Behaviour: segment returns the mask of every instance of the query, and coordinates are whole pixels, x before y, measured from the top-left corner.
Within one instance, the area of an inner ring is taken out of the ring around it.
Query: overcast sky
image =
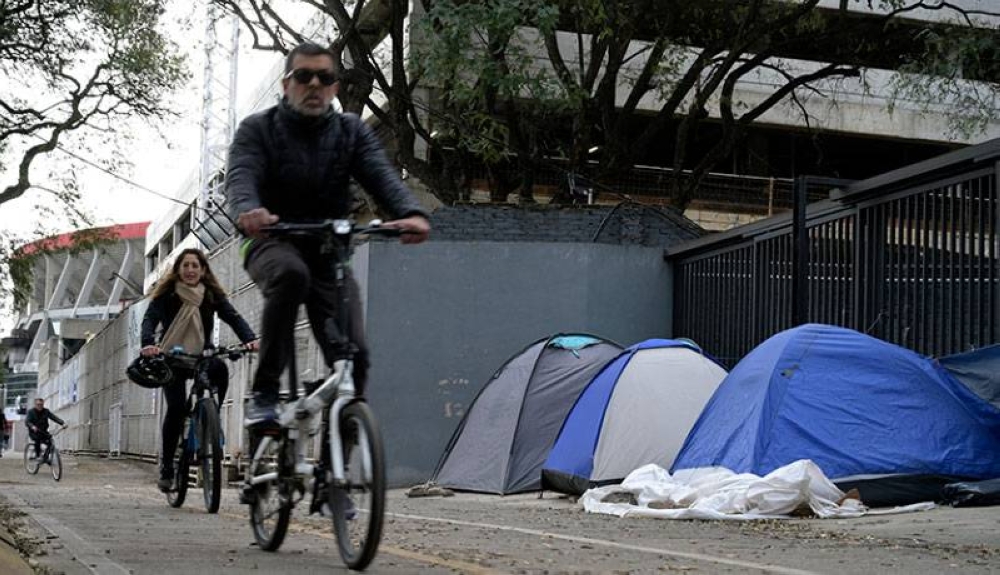
[[[133,131],[136,140],[128,146],[133,166],[116,173],[140,186],[134,185],[77,161],[73,163],[82,192],[82,209],[93,217],[95,225],[121,224],[154,220],[171,202],[141,188],[145,187],[168,197],[174,197],[182,185],[199,168],[200,134],[204,56],[202,39],[204,35],[204,9],[199,1],[192,31],[181,33],[179,25],[171,27],[171,32],[187,55],[191,78],[189,84],[172,96],[179,117],[171,121],[165,137],[137,123]],[[0,205],[0,227],[20,235],[28,235],[42,223],[46,229],[59,232],[68,230],[68,220],[42,214],[38,206],[53,208],[56,215],[62,212],[51,195],[32,188],[24,196]],[[242,101],[250,97],[280,56],[276,54],[255,51],[250,48],[249,35],[244,33],[241,37],[237,99]],[[32,183],[53,188],[47,177],[50,172],[65,169],[70,158],[63,152],[56,150],[32,166]],[[0,334],[6,334],[13,325],[14,318],[6,316],[0,309]],[[72,137],[66,140],[66,149],[73,151],[78,150]],[[175,2],[172,8],[190,10],[192,5]],[[3,173],[0,182],[7,183],[13,181],[13,174]],[[101,143],[91,138],[87,143],[97,150],[101,150]],[[88,159],[99,160],[99,153],[80,153]]]

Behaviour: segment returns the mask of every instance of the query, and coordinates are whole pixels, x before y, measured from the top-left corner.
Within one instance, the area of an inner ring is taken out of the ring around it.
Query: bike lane
[[[217,516],[205,513],[200,489],[190,491],[183,509],[171,509],[154,485],[153,466],[87,457],[64,456],[64,478],[57,484],[44,466],[34,477],[26,474],[20,457],[10,452],[0,462],[0,498],[8,512],[1,516],[23,516],[9,518],[7,523],[34,553],[32,560],[58,574],[147,574],[227,572],[299,573],[343,569],[333,537],[295,523],[279,553],[262,552],[254,546],[245,506],[237,505],[235,489],[224,490],[222,511]],[[418,554],[393,555],[389,552],[380,554],[368,573],[454,573],[455,567],[429,562]]]
[[[400,490],[390,493],[383,544],[368,573],[446,573],[543,575],[605,573],[647,575],[676,571],[702,573],[769,573],[785,575],[896,573],[911,575],[940,575],[944,573],[994,573],[1000,554],[996,508],[935,510],[918,514],[877,516],[848,520],[805,520],[742,522],[662,521],[585,514],[576,503],[549,493],[541,500],[534,494],[504,497],[464,494],[449,498],[407,499]],[[300,503],[283,548],[276,554],[254,548],[246,507],[238,504],[236,489],[226,489],[219,515],[205,514],[200,490],[191,490],[183,510],[171,509],[155,487],[154,466],[119,460],[66,456],[63,482],[54,483],[44,467],[36,476],[25,475],[19,456],[0,458],[0,519],[15,514],[2,512],[5,506],[28,513],[18,535],[44,554],[31,557],[55,573],[288,573],[345,572],[327,519],[305,517]]]

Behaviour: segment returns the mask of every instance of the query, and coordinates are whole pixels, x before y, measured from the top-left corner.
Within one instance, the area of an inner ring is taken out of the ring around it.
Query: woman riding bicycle
[[[258,349],[257,336],[228,300],[224,291],[210,268],[205,254],[199,249],[184,249],[174,262],[171,270],[157,285],[143,319],[141,331],[141,355],[151,357],[180,347],[187,354],[197,354],[212,345],[210,340],[214,325],[214,313],[228,324],[249,350]],[[167,455],[174,453],[181,435],[186,412],[185,382],[194,376],[191,360],[166,356],[174,375],[172,382],[164,387],[167,409],[162,425],[162,457],[158,487],[165,491],[170,489],[174,477],[173,460]],[[228,386],[228,369],[223,361],[212,358],[208,364],[208,375],[218,389],[219,405],[224,400]],[[155,331],[161,324],[164,331],[159,345],[155,345]]]

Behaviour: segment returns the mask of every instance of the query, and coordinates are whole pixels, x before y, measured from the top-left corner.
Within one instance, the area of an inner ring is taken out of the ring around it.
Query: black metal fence
[[[929,355],[940,356],[996,343],[1000,334],[1000,306],[998,288],[1000,245],[998,186],[1000,179],[1000,140],[995,140],[830,191],[830,199],[809,206],[797,219],[793,213],[778,216],[667,250],[675,270],[675,335],[692,338],[730,367],[757,345],[775,333],[806,321],[846,326]]]

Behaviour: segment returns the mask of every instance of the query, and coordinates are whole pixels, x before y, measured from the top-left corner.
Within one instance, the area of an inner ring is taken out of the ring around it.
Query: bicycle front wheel
[[[385,469],[382,443],[379,429],[373,413],[364,402],[354,402],[340,413],[339,426],[345,461],[345,484],[328,488],[333,518],[333,525],[342,559],[350,569],[364,570],[374,558],[380,542],[385,508]]]
[[[222,482],[222,453],[220,437],[220,425],[215,401],[209,397],[200,401],[199,406],[200,411],[199,420],[199,458],[205,506],[208,513],[217,513],[220,505]]]
[[[27,473],[31,475],[34,475],[38,473],[41,462],[39,458],[31,459],[34,452],[34,445],[30,441],[26,446],[24,452],[24,466]]]
[[[282,478],[285,438],[267,435],[261,439],[255,451],[255,456],[247,473],[252,483],[250,498],[250,520],[256,542],[261,549],[267,551],[276,551],[281,545],[288,529],[292,507],[292,494],[288,481]]]
[[[62,467],[61,458],[59,450],[53,445],[51,448],[51,453],[49,459],[49,463],[51,467],[51,475],[56,482],[61,480],[63,468]]]

